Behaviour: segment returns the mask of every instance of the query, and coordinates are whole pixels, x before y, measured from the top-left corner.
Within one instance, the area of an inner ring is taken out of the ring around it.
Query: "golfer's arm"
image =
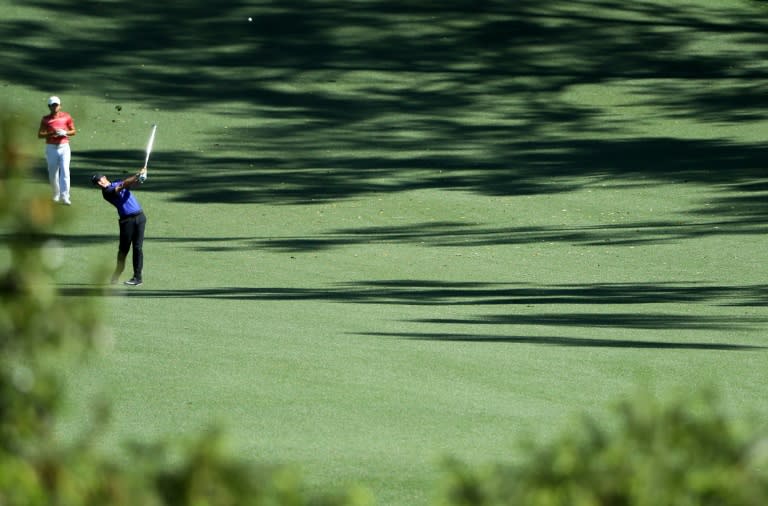
[[[122,183],[116,190],[119,191],[124,188],[129,188],[135,185],[139,182],[139,176],[144,169],[139,169],[141,170],[137,173],[124,179]]]

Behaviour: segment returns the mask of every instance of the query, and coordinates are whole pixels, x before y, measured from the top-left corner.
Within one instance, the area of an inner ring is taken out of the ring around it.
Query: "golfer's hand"
[[[67,135],[67,131],[63,129],[56,129],[55,131],[56,135],[63,137],[66,137]]]

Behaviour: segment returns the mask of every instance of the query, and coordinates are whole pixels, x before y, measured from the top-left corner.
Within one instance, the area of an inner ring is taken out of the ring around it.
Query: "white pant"
[[[71,152],[69,143],[61,144],[46,144],[46,158],[47,162],[49,179],[55,200],[69,200],[70,196],[70,166]]]

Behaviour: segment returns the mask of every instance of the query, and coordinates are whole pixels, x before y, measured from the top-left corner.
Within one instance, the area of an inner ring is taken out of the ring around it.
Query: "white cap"
[[[48,98],[48,105],[59,104],[61,104],[60,98],[56,96],[52,96]]]

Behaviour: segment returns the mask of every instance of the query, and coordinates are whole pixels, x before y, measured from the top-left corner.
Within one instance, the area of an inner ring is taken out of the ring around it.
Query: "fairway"
[[[63,295],[101,306],[114,338],[101,354],[69,373],[68,409],[58,432],[63,439],[75,437],[90,418],[88,406],[104,395],[112,401],[113,419],[102,445],[106,452],[120,452],[122,442],[189,435],[212,425],[224,428],[233,453],[247,460],[297,466],[313,490],[332,491],[357,482],[371,489],[380,505],[429,505],[438,487],[441,459],[452,456],[473,464],[518,461],[520,439],[545,441],[566,429],[580,412],[603,418],[613,403],[645,387],[660,397],[714,386],[733,416],[768,418],[767,204],[768,66],[766,2],[737,0],[623,3],[609,0],[534,2],[258,2],[223,0],[213,9],[202,1],[102,3],[81,14],[63,9],[69,2],[0,0],[0,105],[28,113],[32,139],[48,95],[56,93],[80,131],[72,140],[72,193],[71,222],[59,235],[65,258],[56,280]],[[146,184],[134,191],[148,216],[143,287],[110,286],[104,297],[90,297],[95,269],[111,269],[117,249],[117,214],[88,183],[96,171],[115,178],[140,168],[151,124],[158,125]],[[46,190],[42,143],[33,183]]]

